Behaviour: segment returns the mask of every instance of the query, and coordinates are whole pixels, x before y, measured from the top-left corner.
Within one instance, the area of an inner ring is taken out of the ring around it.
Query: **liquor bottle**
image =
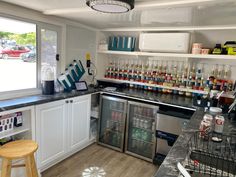
[[[117,79],[118,79],[118,75],[119,65],[117,61],[115,64],[114,62],[115,67],[114,72],[114,78]]]
[[[224,79],[229,79],[230,78],[231,70],[230,72],[230,67],[231,66],[227,65],[225,67],[224,73],[224,77],[223,75]]]

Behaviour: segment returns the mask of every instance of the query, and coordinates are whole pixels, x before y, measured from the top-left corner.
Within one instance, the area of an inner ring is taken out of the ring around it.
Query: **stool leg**
[[[25,158],[26,172],[27,177],[34,177],[32,176],[32,172],[31,163],[30,156],[26,156]]]
[[[34,155],[35,154],[31,154],[30,157],[31,162],[32,170],[33,177],[38,177],[38,172],[35,160]]]
[[[36,165],[34,157],[34,155],[32,154],[26,157],[25,158],[26,169],[27,177],[38,177],[38,174]]]
[[[10,177],[11,175],[11,160],[4,158],[3,158],[2,162],[2,166],[1,177]]]

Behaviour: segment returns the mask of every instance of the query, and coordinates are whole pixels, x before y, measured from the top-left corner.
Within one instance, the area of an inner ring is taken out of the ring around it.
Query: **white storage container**
[[[184,53],[188,53],[189,51],[190,34],[188,33],[141,33],[139,39],[139,48],[141,51],[156,52],[163,52]]]

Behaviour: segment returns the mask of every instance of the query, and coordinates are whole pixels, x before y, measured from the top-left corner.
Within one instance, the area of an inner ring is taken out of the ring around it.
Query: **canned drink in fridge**
[[[146,120],[144,120],[144,128],[147,129],[148,129],[148,121]]]
[[[225,120],[223,116],[218,115],[216,116],[215,117],[215,127],[214,131],[217,133],[223,133],[224,124]]]
[[[137,127],[137,118],[135,117],[133,117],[133,126],[136,127]]]
[[[115,113],[116,112],[112,111],[111,118],[113,120],[115,120]]]
[[[140,118],[137,117],[136,120],[136,127],[140,127]]]
[[[106,128],[109,129],[110,127],[110,121],[108,119],[106,123]]]

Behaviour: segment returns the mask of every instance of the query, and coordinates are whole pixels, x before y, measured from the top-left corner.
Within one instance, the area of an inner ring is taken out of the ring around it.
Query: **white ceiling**
[[[1,0],[3,1],[28,8],[36,10],[48,15],[53,15],[66,18],[71,19],[92,27],[101,29],[104,28],[127,27],[139,27],[178,26],[199,25],[207,23],[214,25],[219,22],[217,18],[221,19],[225,24],[235,23],[236,11],[236,0],[136,0],[135,9],[130,12],[123,14],[106,14],[94,11],[85,5],[86,0],[16,0]]]

